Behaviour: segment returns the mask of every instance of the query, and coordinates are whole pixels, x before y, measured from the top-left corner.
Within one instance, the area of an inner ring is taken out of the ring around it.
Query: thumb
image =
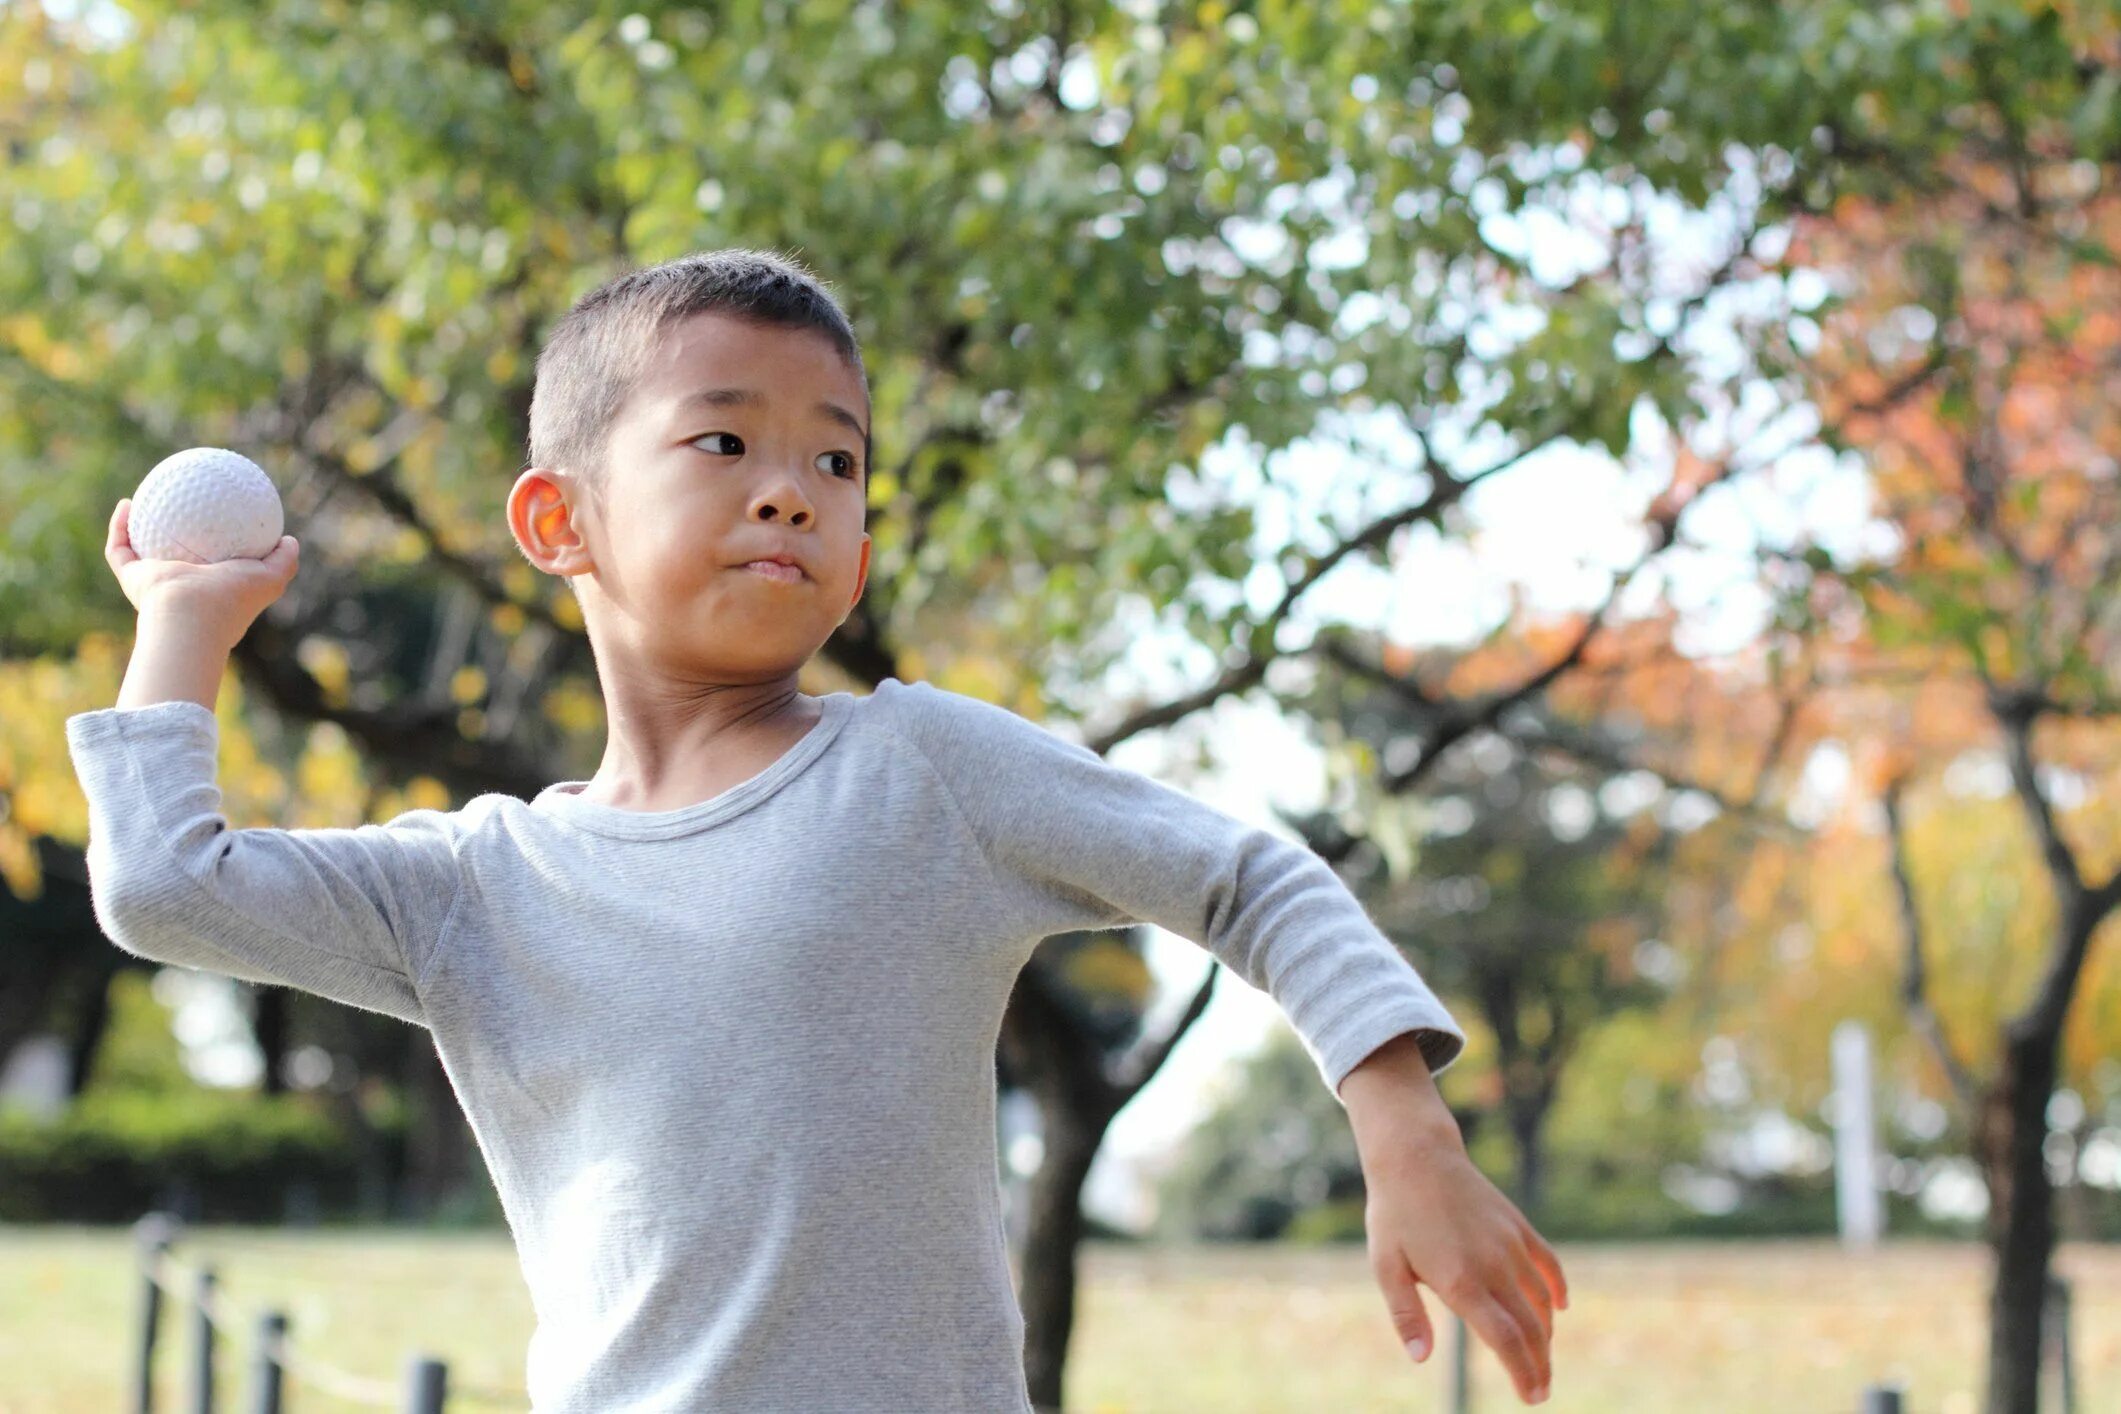
[[[1434,1347],[1432,1329],[1413,1274],[1403,1256],[1394,1249],[1383,1253],[1373,1265],[1396,1333],[1405,1345],[1411,1358],[1418,1362],[1425,1360]]]

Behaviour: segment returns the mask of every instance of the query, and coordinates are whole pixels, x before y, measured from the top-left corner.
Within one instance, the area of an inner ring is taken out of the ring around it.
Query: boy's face
[[[644,668],[683,680],[766,682],[795,672],[849,615],[865,587],[870,545],[865,523],[868,468],[861,464],[870,408],[861,377],[822,334],[703,313],[673,325],[611,427],[601,511],[568,469],[531,468],[509,493],[509,522],[528,557],[553,574],[580,575],[584,615],[603,668]],[[802,576],[787,583],[743,565],[780,552],[796,557]]]

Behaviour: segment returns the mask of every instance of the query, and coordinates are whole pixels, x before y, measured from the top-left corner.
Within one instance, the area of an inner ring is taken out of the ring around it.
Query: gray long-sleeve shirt
[[[829,693],[814,727],[762,773],[684,809],[640,813],[581,799],[581,781],[554,783],[528,803],[499,793],[354,829],[233,829],[220,811],[214,714],[190,701],[88,711],[67,719],[68,745],[90,806],[87,859],[98,921],[118,946],[146,958],[294,987],[427,1026],[498,1189],[537,1317],[525,1374],[539,1414],[671,1411],[1026,1411],[1022,1332],[1002,1221],[995,1119],[995,1043],[1013,979],[1045,935],[1150,922],[1198,943],[1279,1004],[1330,1088],[1384,1041],[1414,1031],[1433,1072],[1454,1062],[1466,1039],[1436,997],[1321,858],[977,698],[889,678],[870,694]]]

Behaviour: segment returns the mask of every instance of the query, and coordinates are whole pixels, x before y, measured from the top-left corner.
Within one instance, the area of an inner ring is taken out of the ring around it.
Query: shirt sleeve
[[[995,704],[927,684],[889,680],[879,686],[891,721],[937,771],[982,847],[1013,939],[1150,922],[1196,943],[1278,1004],[1337,1100],[1344,1076],[1375,1049],[1400,1034],[1413,1033],[1433,1075],[1446,1070],[1463,1049],[1466,1036],[1404,955],[1378,928],[1332,868],[1311,849],[1234,818],[1178,790],[1121,767]]]
[[[218,724],[212,712],[192,701],[83,712],[66,719],[69,750],[88,803],[87,863],[93,909],[103,931],[118,947],[137,956],[295,988],[424,1026],[418,984],[444,935],[461,889],[454,816],[433,810],[412,810],[384,824],[312,829],[230,828],[215,779]]]

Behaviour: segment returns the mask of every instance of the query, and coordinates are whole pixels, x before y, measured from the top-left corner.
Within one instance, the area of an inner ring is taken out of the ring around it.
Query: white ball
[[[283,508],[277,490],[263,469],[243,455],[222,448],[194,447],[168,456],[148,472],[131,499],[127,530],[134,550],[140,557],[210,563],[241,557],[261,560],[275,548],[284,530]]]

